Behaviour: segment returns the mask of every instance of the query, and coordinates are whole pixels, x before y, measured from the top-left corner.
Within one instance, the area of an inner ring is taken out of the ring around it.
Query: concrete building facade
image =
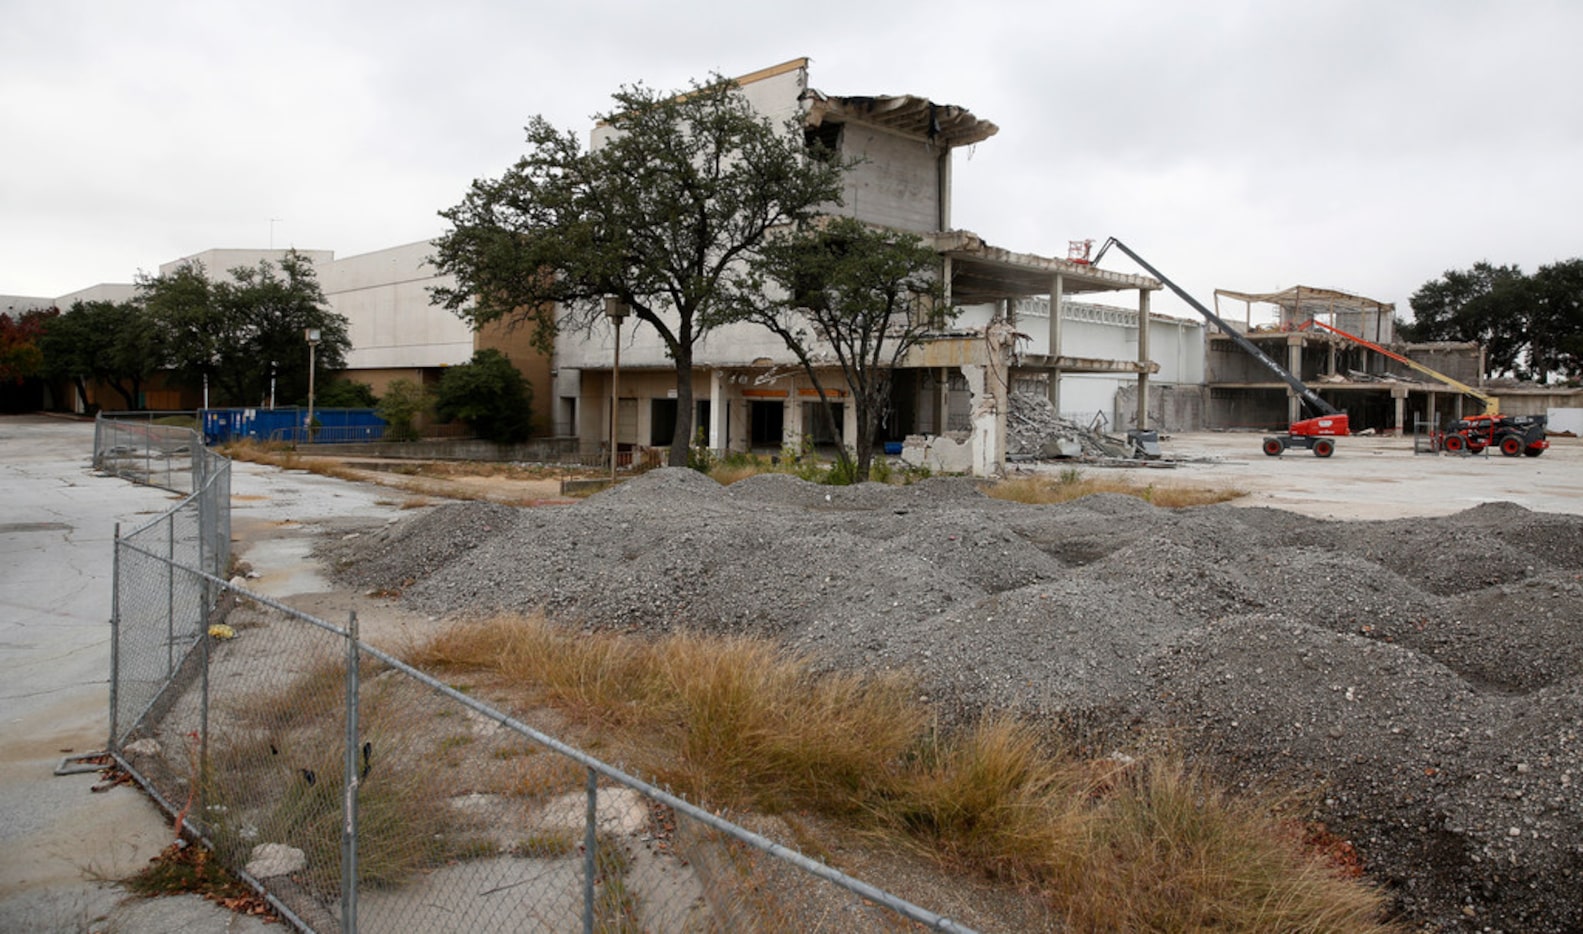
[[[794,120],[808,139],[858,161],[846,175],[843,204],[831,209],[869,223],[919,235],[938,252],[948,300],[963,311],[951,333],[937,336],[915,349],[892,379],[892,398],[880,441],[900,441],[914,435],[952,435],[958,451],[940,467],[995,474],[1004,460],[1009,394],[1015,389],[1044,392],[1061,412],[1064,380],[1099,378],[1073,384],[1081,407],[1111,407],[1102,397],[1120,382],[1143,388],[1161,370],[1149,351],[1155,319],[1148,311],[1149,295],[1161,285],[1152,278],[1102,270],[1079,260],[1010,252],[951,225],[952,151],[993,137],[999,128],[963,108],[912,96],[832,96],[810,87],[807,59],[798,59],[736,79],[750,105],[776,125]],[[840,401],[842,437],[825,437],[815,412],[816,392],[780,339],[756,325],[733,324],[711,331],[695,348],[693,392],[701,441],[715,451],[777,450],[811,441],[853,446],[857,428],[854,408]],[[591,329],[563,332],[556,343],[554,375],[557,426],[572,429],[589,453],[607,447],[614,419],[616,444],[623,450],[670,445],[677,416],[674,368],[657,333],[629,324],[620,336],[620,399],[611,401],[617,331],[606,321]],[[1077,338],[1066,337],[1067,314],[1052,321],[1047,308],[1077,294],[1135,292],[1135,309],[1119,309],[1113,321],[1092,309],[1073,313]],[[1161,325],[1160,333],[1190,345],[1201,327]],[[1172,361],[1202,354],[1172,346]],[[1193,364],[1185,362],[1172,375],[1191,380]],[[592,133],[595,148],[610,130],[601,126]],[[1044,301],[1042,320],[1030,304],[1029,299]],[[837,370],[824,385],[843,386]],[[1139,335],[1139,316],[1152,322]],[[1142,407],[1132,421],[1148,423]]]

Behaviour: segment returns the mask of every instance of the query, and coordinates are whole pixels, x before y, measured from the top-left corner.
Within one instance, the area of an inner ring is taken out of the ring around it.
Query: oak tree
[[[693,366],[696,343],[716,327],[745,318],[762,300],[761,280],[753,268],[772,230],[806,220],[821,206],[840,202],[841,164],[809,155],[800,126],[777,126],[756,111],[734,83],[716,76],[681,93],[658,93],[639,84],[614,93],[615,108],[600,117],[602,143],[585,152],[575,133],[559,131],[539,116],[526,127],[528,152],[500,178],[475,180],[463,202],[440,213],[451,226],[436,242],[433,265],[456,278],[455,287],[433,289],[434,299],[476,327],[501,319],[532,326],[538,346],[549,350],[560,327],[590,328],[601,318],[607,296],[625,303],[639,323],[655,329],[675,366],[677,415],[668,463],[685,467],[693,426]]]

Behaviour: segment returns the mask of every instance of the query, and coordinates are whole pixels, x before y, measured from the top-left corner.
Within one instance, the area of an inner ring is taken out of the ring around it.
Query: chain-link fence
[[[196,418],[193,412],[135,412],[101,413],[96,417],[93,463],[96,469],[137,482],[185,493],[195,491],[202,480],[194,475],[196,459],[201,459],[202,441],[196,430]]]
[[[111,751],[163,806],[301,929],[316,931],[836,931],[967,930],[958,924],[813,861],[570,746],[486,701],[487,685],[450,686],[361,641],[356,616],[337,626],[228,583],[213,538],[226,520],[229,472],[208,464],[205,451],[201,489],[167,514],[116,541]]]

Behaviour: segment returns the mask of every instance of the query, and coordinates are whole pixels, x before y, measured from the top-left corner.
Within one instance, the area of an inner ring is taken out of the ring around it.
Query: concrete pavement
[[[142,794],[125,786],[94,795],[95,773],[57,777],[52,772],[63,757],[106,747],[113,541],[117,521],[130,528],[152,518],[176,501],[168,492],[95,475],[91,467],[93,423],[59,418],[0,416],[0,711],[0,931],[81,931],[102,923],[123,893],[96,880],[127,876],[173,839],[169,824]]]
[[[97,474],[91,469],[93,423],[47,416],[0,416],[0,932],[198,932],[278,930],[192,897],[133,900],[111,882],[135,872],[175,837],[169,820],[139,791],[124,786],[93,794],[96,773],[55,777],[54,770],[64,756],[103,749],[107,741],[113,536],[118,521],[126,532],[162,513],[181,498],[168,492]],[[286,537],[284,551],[304,562],[317,521],[341,516],[395,516],[397,509],[380,488],[238,463],[232,477],[234,535]],[[312,575],[272,588],[277,595],[312,588]]]

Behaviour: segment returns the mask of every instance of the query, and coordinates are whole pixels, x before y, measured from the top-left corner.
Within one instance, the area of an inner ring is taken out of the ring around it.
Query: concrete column
[[[1437,393],[1431,390],[1427,394],[1427,419],[1430,429],[1434,430],[1438,428],[1437,397]]]
[[[790,387],[786,411],[783,417],[783,444],[788,444],[800,450],[804,437],[812,434],[809,425],[805,424],[802,401],[795,383]],[[821,417],[816,413],[815,418]]]
[[[939,415],[938,434],[944,434],[950,427],[950,410],[949,406],[950,378],[952,372],[951,368],[940,368],[938,374],[937,403]]]
[[[1288,335],[1288,357],[1287,370],[1295,377],[1301,381],[1302,339],[1300,335]],[[1294,390],[1288,388],[1289,411],[1288,418],[1289,422],[1295,422],[1301,419],[1301,400]]]
[[[1048,335],[1048,355],[1054,361],[1062,354],[1061,337],[1061,308],[1064,297],[1064,277],[1058,272],[1053,278],[1050,291],[1050,315]],[[1057,364],[1052,363],[1049,379],[1048,394],[1049,402],[1058,417],[1061,411],[1061,372]]]
[[[1407,386],[1392,386],[1391,393],[1394,403],[1394,420],[1393,427],[1399,434],[1408,431],[1404,423],[1405,413],[1405,404],[1408,393]]]
[[[1138,323],[1138,363],[1146,368],[1137,375],[1138,398],[1137,403],[1136,426],[1138,430],[1147,430],[1149,426],[1148,404],[1149,400],[1149,374],[1146,367],[1150,361],[1150,293],[1149,289],[1139,289]]]
[[[941,232],[951,230],[952,170],[951,148],[947,146],[943,146],[938,157],[937,194],[937,221]]]
[[[707,427],[709,448],[714,451],[725,451],[729,445],[729,440],[726,436],[728,420],[728,402],[726,385],[726,375],[721,369],[711,369],[709,390],[710,410],[709,423]]]

